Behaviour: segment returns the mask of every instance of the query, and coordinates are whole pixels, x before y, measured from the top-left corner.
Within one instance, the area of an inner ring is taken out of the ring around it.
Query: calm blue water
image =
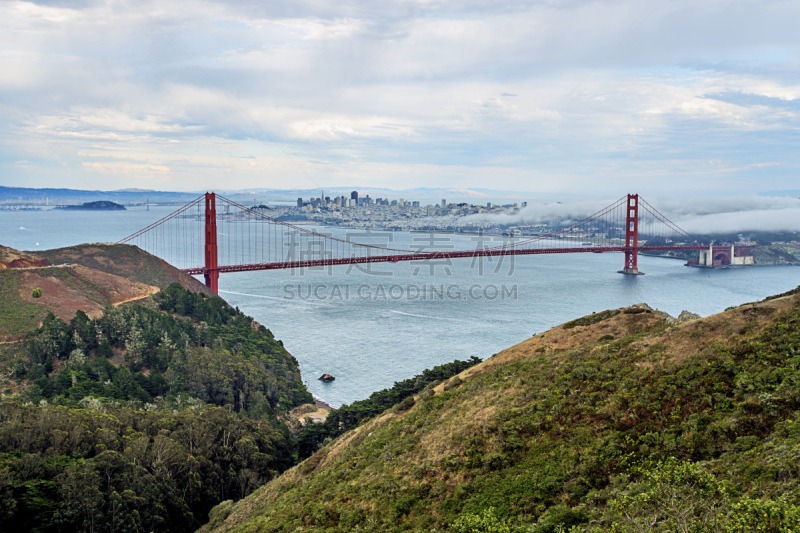
[[[646,257],[638,259],[645,276],[624,276],[616,273],[622,266],[622,254],[583,254],[519,257],[480,261],[468,259],[454,260],[448,265],[436,265],[432,276],[429,266],[410,263],[376,264],[367,272],[345,267],[316,271],[279,271],[227,274],[220,277],[220,295],[272,330],[299,361],[307,385],[314,395],[335,405],[352,402],[435,365],[474,355],[483,358],[565,321],[597,311],[643,302],[676,316],[683,309],[706,315],[800,286],[800,267],[788,267],[710,270],[683,267],[683,261]],[[169,213],[173,208],[153,207],[123,212],[0,212],[0,244],[27,250],[45,249],[87,242],[116,241]],[[425,236],[393,232],[391,247],[403,248],[420,243]],[[441,243],[459,249],[475,248],[475,242],[467,235]],[[315,379],[325,372],[338,378],[327,385]],[[345,230],[326,228],[327,232],[343,237]]]

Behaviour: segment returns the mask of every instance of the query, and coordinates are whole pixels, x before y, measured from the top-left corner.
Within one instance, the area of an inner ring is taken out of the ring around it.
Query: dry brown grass
[[[23,268],[45,266],[50,263],[44,258],[29,252],[24,252],[0,245],[0,268]]]
[[[70,321],[80,309],[92,318],[100,318],[106,304],[117,304],[144,298],[159,291],[158,287],[154,287],[93,269],[77,265],[68,267],[56,267],[32,269],[23,272],[19,288],[20,298],[26,302],[45,306],[61,319]],[[43,295],[39,298],[33,298],[32,294],[33,288],[40,288]]]
[[[554,366],[560,365],[568,354],[578,349],[600,350],[605,344],[601,337],[612,334],[616,340],[633,334],[633,349],[651,354],[647,361],[638,363],[641,369],[651,370],[677,363],[702,352],[715,342],[730,342],[731,338],[747,332],[749,337],[765,329],[776,312],[800,305],[800,295],[794,295],[734,309],[709,317],[678,324],[669,324],[666,315],[660,312],[620,313],[594,324],[569,328],[559,326],[502,351],[484,362],[464,371],[457,377],[465,382],[514,362],[534,358],[544,358]],[[524,394],[525,390],[502,386],[502,376],[497,374],[497,387],[484,387],[474,396],[456,391],[454,401],[425,414],[425,429],[419,432],[417,441],[412,448],[402,452],[402,460],[387,459],[382,474],[403,478],[410,486],[418,483],[413,470],[424,466],[428,481],[435,479],[453,487],[466,481],[467,469],[448,470],[444,465],[450,456],[459,455],[468,436],[490,432],[501,412]],[[390,410],[340,437],[308,459],[241,502],[224,526],[216,531],[230,530],[250,520],[273,501],[278,499],[286,488],[310,482],[312,478],[328,468],[340,468],[344,461],[358,461],[360,446],[370,449],[373,433],[385,438],[388,424],[398,424],[390,431],[417,431],[408,418],[423,409],[426,401],[417,396],[415,405],[406,411]],[[368,469],[349,483],[367,483],[379,474]],[[444,394],[448,381],[433,389],[435,394]],[[488,446],[493,446],[491,439],[484,439]],[[401,429],[407,421],[408,429]],[[371,504],[360,501],[361,506]]]
[[[283,417],[284,421],[297,431],[306,425],[308,419],[315,423],[321,423],[325,421],[331,409],[315,404],[303,404],[292,409]]]
[[[560,325],[504,350],[483,362],[459,374],[458,378],[464,380],[508,363],[540,356],[553,356],[560,353],[564,353],[599,342],[602,337],[610,334],[616,339],[638,332],[643,332],[664,326],[668,315],[656,311],[634,314],[627,314],[623,312],[594,324],[566,329]],[[434,389],[440,394],[444,389],[445,382]]]
[[[800,301],[800,295],[792,295],[754,304],[747,304],[712,316],[670,327],[663,333],[648,336],[634,344],[643,351],[655,344],[664,344],[666,357],[663,363],[676,364],[698,355],[715,343],[727,343],[746,332],[757,334],[763,331],[769,323],[771,314],[797,306]]]

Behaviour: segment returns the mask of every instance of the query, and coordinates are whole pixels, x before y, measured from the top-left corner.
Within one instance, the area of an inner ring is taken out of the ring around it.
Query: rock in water
[[[324,381],[325,382],[329,382],[335,380],[335,377],[329,374],[326,373],[321,376],[317,379]]]

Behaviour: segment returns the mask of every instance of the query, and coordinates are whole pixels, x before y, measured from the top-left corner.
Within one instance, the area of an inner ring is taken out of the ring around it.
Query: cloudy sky
[[[742,195],[799,188],[800,2],[760,0],[607,0],[591,1],[365,0],[266,2],[200,0],[16,1],[0,1],[0,185],[92,189],[143,188],[187,191],[220,188],[445,187],[579,193],[616,198],[628,192],[664,196]]]

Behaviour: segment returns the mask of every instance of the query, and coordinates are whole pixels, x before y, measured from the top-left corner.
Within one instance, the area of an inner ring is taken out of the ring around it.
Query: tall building
[[[297,206],[298,208],[302,208],[303,206],[303,201],[302,197],[298,197],[297,200]]]
[[[441,202],[441,206],[442,208],[446,207],[446,199],[442,199]]]
[[[352,191],[350,196],[357,204],[358,198],[358,191]]]

